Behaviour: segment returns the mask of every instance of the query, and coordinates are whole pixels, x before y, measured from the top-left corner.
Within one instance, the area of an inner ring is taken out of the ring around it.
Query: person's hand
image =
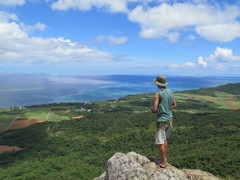
[[[153,109],[152,108],[152,113],[156,113],[157,111]]]
[[[172,109],[177,107],[177,104],[175,99],[174,98],[173,103],[171,107]]]

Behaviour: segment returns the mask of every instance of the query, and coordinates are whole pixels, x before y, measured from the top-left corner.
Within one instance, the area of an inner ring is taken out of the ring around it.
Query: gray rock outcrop
[[[220,179],[210,173],[208,172],[203,171],[199,170],[185,169],[181,170],[186,174],[188,179],[191,180],[218,180]]]
[[[199,170],[190,170],[186,169],[184,170],[180,170],[173,166],[167,164],[166,168],[161,168],[154,162],[150,162],[150,160],[144,156],[141,155],[134,152],[130,152],[126,154],[121,153],[117,153],[110,158],[107,163],[107,167],[105,172],[100,176],[93,180],[219,180],[218,178],[209,173]]]

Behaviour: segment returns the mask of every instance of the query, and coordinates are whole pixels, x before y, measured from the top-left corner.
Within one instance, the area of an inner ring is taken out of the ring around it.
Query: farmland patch
[[[22,150],[23,149],[17,146],[10,146],[0,145],[0,154],[8,152],[10,152]]]
[[[45,119],[31,119],[29,120],[22,120],[14,121],[13,123],[7,130],[19,129],[27,127],[37,123],[40,123],[45,121]]]

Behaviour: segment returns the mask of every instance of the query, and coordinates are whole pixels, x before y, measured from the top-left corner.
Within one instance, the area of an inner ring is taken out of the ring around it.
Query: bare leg
[[[167,139],[164,143],[166,151],[166,159],[165,159],[167,162],[167,150],[168,144]]]
[[[160,165],[159,163],[160,167],[162,167],[162,168],[166,167],[166,163],[167,159],[166,157],[167,153],[167,145],[168,145],[167,141],[164,141],[164,144],[159,145],[159,149],[161,161]]]

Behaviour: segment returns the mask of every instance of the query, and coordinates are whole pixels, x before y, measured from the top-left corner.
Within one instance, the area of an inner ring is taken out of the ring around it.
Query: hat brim
[[[167,86],[168,85],[167,81],[166,83],[161,83],[155,79],[153,81],[156,85],[163,86]]]

